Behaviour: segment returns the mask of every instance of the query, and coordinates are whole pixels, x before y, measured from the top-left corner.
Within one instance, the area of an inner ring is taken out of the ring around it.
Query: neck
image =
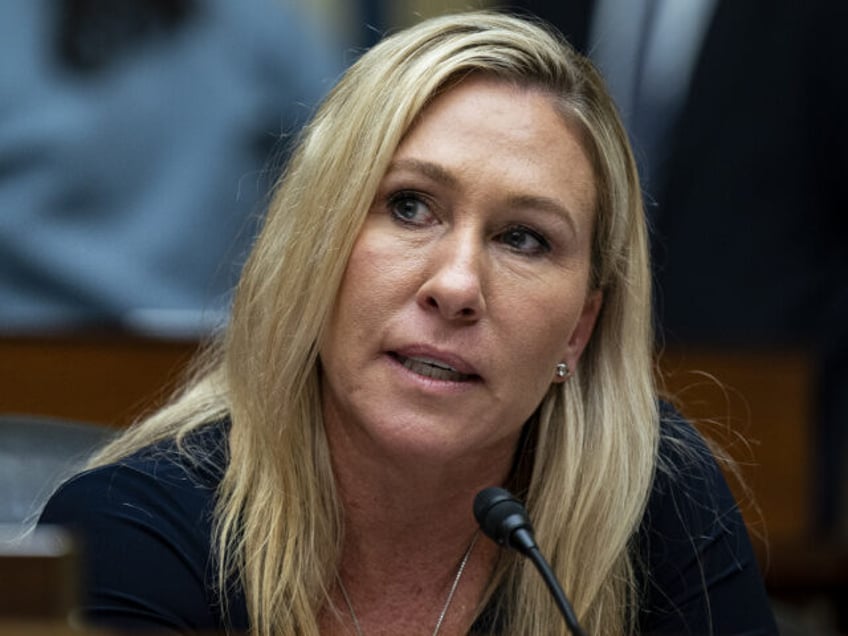
[[[425,624],[431,630],[446,599],[463,557],[478,530],[472,507],[475,494],[487,486],[504,483],[512,462],[512,451],[495,458],[491,454],[460,458],[432,457],[422,454],[412,456],[360,443],[349,435],[347,429],[327,422],[327,434],[340,501],[344,516],[344,535],[340,576],[363,625],[370,623],[363,633],[372,636],[382,620],[381,611],[391,609],[394,617],[410,618],[418,628]],[[485,537],[480,537],[471,553],[441,634],[466,633],[487,585],[499,548]],[[411,626],[388,623],[391,627],[386,633],[416,633]],[[335,607],[345,607],[343,599],[337,593]]]
[[[379,471],[370,471],[368,465],[343,463],[334,460],[339,495],[344,513],[345,533],[344,551],[347,556],[355,555],[366,563],[388,563],[395,558],[410,565],[417,560],[453,563],[468,543],[478,527],[472,511],[473,499],[477,492],[491,483],[501,483],[459,473],[464,471],[447,470],[422,475],[419,470],[392,469],[382,462]]]
[[[328,439],[345,525],[345,550],[354,550],[365,558],[378,563],[389,557],[388,546],[395,546],[406,561],[418,554],[430,558],[453,555],[465,547],[477,528],[472,509],[474,496],[486,486],[503,484],[512,464],[512,448],[498,456],[482,452],[474,456],[451,458],[441,454],[436,457],[419,454],[397,453],[376,446],[360,444],[340,427],[328,426]]]

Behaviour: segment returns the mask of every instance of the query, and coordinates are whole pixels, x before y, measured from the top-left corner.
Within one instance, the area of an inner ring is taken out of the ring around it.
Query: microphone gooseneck
[[[523,504],[508,491],[498,487],[489,487],[476,494],[473,507],[474,515],[484,534],[503,547],[514,549],[530,559],[540,573],[568,627],[574,636],[586,636],[576,617],[575,613],[554,573],[536,544],[529,516]]]

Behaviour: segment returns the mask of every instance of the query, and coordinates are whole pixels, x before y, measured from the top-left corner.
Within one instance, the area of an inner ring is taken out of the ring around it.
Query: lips
[[[454,382],[466,382],[480,379],[477,375],[463,373],[444,362],[423,356],[406,356],[393,352],[392,356],[406,368],[416,374],[433,379]]]

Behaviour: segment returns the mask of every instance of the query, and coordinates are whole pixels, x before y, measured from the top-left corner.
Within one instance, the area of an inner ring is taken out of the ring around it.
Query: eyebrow
[[[398,159],[391,163],[387,172],[388,173],[395,171],[405,171],[418,172],[437,182],[453,187],[458,186],[458,181],[454,175],[439,165],[431,162],[414,159]]]
[[[507,198],[508,205],[512,207],[531,208],[553,213],[566,221],[574,235],[578,234],[575,219],[569,208],[565,206],[557,199],[541,195],[523,194],[515,194]],[[450,172],[438,164],[413,158],[393,160],[388,169],[387,174],[396,171],[407,171],[420,173],[438,183],[454,188],[459,185],[458,179]]]
[[[575,219],[570,210],[556,199],[546,196],[521,194],[509,197],[508,201],[511,206],[518,207],[535,209],[550,212],[563,219],[569,225],[570,229],[574,235],[578,235]]]

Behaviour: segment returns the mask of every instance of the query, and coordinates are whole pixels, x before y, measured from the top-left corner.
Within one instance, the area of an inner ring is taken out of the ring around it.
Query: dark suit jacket
[[[848,446],[842,429],[848,429],[848,190],[844,185],[848,171],[848,39],[843,32],[848,21],[848,4],[840,0],[812,0],[802,3],[786,0],[719,0],[693,72],[690,88],[659,166],[664,178],[648,185],[652,228],[657,314],[662,333],[669,345],[697,343],[755,347],[780,345],[808,347],[819,362],[822,447],[836,453],[829,463],[837,465]],[[579,50],[586,52],[593,1],[545,2],[527,0],[512,5],[525,8],[555,24]],[[822,476],[825,484],[837,479],[836,473]]]

